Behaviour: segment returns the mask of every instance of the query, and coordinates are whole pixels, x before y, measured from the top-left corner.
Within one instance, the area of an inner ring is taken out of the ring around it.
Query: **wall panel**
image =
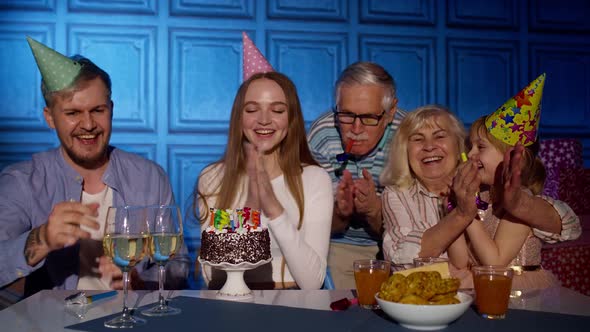
[[[242,58],[241,49],[241,35],[240,31],[172,29],[170,33],[171,66],[169,91],[170,101],[170,132],[179,132],[195,130],[199,132],[223,131],[227,129],[233,99],[242,79],[241,62]]]
[[[491,0],[481,1],[459,0],[448,0],[447,18],[449,26],[480,27],[517,29],[518,25],[519,13],[518,0]]]
[[[33,65],[35,60],[26,41],[23,44],[23,34],[49,45],[54,44],[54,24],[34,24],[27,22],[11,23],[0,24],[0,49],[2,49],[2,57],[0,57],[0,77],[10,78],[14,77],[18,79],[6,79],[0,80],[0,89],[6,98],[0,110],[0,130],[43,130],[47,128],[42,111],[45,105],[42,94],[39,88],[41,80],[38,69]]]
[[[114,7],[111,1],[95,0],[68,0],[68,9],[72,12],[82,12],[103,14],[108,12],[117,13],[127,13],[135,15],[145,14],[149,15],[153,15],[157,14],[157,0],[119,0]]]
[[[213,17],[211,16],[226,18],[253,18],[256,0],[174,0],[170,0],[170,14],[176,16],[190,16]]]
[[[491,113],[523,88],[517,84],[518,78],[517,63],[518,59],[517,46],[515,42],[507,41],[503,42],[457,39],[449,39],[447,47],[447,57],[449,73],[448,80],[448,96],[450,108],[458,114],[468,125],[482,115]]]
[[[324,21],[328,20],[341,21],[345,21],[348,17],[348,0],[327,0],[323,1],[303,0],[267,0],[267,17],[275,19],[288,19],[311,20],[320,20]]]
[[[390,1],[369,0],[365,1],[360,1],[360,22],[367,23],[383,23],[402,24],[433,25],[436,23],[435,6],[435,0],[408,0]]]
[[[274,68],[290,76],[296,85],[301,102],[305,121],[309,125],[318,115],[332,107],[334,104],[332,91],[334,83],[339,74],[346,64],[347,39],[345,34],[331,33],[301,33],[278,31],[270,31],[268,35],[270,53],[268,57]],[[301,68],[307,68],[303,72]]]
[[[156,28],[139,26],[101,26],[76,24],[69,26],[70,46],[67,54],[82,54],[93,60],[111,76],[112,86],[112,97],[115,102],[115,106],[113,123],[116,128],[128,131],[143,131],[156,133],[155,125],[156,111],[155,107],[156,95],[155,91],[156,54]]]
[[[176,199],[185,215],[185,226],[189,231],[185,237],[190,249],[197,250],[200,240],[199,223],[193,214],[193,197],[194,187],[199,174],[204,167],[220,158],[226,146],[218,145],[175,145],[168,146],[168,155],[169,161],[168,170],[171,182],[175,189]]]
[[[433,103],[436,99],[435,87],[431,84],[435,81],[435,72],[434,68],[436,49],[436,43],[434,38],[421,37],[360,35],[360,41],[361,59],[365,61],[372,61],[381,64],[396,80],[399,102],[398,106],[409,111],[424,104]]]
[[[569,0],[566,2],[550,0],[530,0],[529,11],[529,24],[531,30],[546,31],[556,31],[565,32],[569,31],[590,32],[590,21],[587,20],[590,15],[590,5],[587,0]]]
[[[548,132],[569,132],[590,133],[590,44],[586,47],[576,47],[569,44],[543,44],[531,44],[530,57],[531,71],[537,75],[547,73],[546,85],[544,89],[543,100],[542,128]],[[555,84],[560,84],[558,89]]]

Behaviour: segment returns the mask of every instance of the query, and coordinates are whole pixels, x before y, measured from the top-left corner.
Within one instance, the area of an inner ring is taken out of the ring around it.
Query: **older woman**
[[[461,122],[445,107],[434,105],[427,105],[409,113],[402,122],[396,134],[387,165],[380,177],[381,183],[386,185],[382,198],[384,224],[383,247],[385,257],[397,264],[409,264],[417,257],[433,257],[444,256],[458,238],[473,220],[475,206],[473,193],[478,190],[479,182],[477,167],[462,167],[456,177],[461,152],[465,149],[464,145],[466,134]],[[561,232],[555,234],[555,228],[551,218],[537,218],[533,220],[523,220],[533,227],[534,235],[547,242],[565,241],[577,238],[580,230],[579,221],[573,222],[567,217],[573,213],[567,204],[547,197],[540,196],[555,209],[562,223]],[[447,214],[447,202],[452,184],[456,208]],[[453,178],[461,180],[453,184]]]
[[[380,181],[386,186],[382,196],[383,206],[384,230],[383,247],[385,258],[397,264],[413,263],[413,258],[421,256],[439,257],[471,221],[473,215],[465,214],[458,208],[445,216],[445,198],[449,192],[449,187],[460,159],[460,154],[464,149],[464,143],[466,135],[463,125],[448,109],[437,105],[427,105],[409,113],[402,122],[395,137],[388,164],[381,175]]]

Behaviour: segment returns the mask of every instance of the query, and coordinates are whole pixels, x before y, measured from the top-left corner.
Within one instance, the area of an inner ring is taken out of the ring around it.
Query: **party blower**
[[[476,205],[479,210],[483,210],[484,211],[488,209],[489,203],[481,199],[479,192],[476,192],[475,197]],[[461,158],[462,162],[467,162],[468,158],[465,152],[461,152]],[[454,208],[453,204],[450,200],[447,205],[447,210],[450,211]]]
[[[344,153],[343,153],[336,155],[336,157],[338,162],[344,162],[350,159],[350,152],[355,142],[353,139],[349,139],[345,149]]]

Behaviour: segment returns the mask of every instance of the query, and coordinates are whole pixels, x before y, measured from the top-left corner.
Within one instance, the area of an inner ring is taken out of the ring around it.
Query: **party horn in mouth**
[[[346,161],[349,159],[350,155],[351,154],[349,154],[353,146],[355,141],[353,139],[349,139],[346,146],[344,153],[343,153],[336,155],[337,161],[342,162]]]
[[[475,196],[476,198],[476,205],[478,209],[483,210],[487,210],[489,203],[482,200],[479,194],[479,192],[477,192]],[[466,154],[464,152],[461,153],[461,158],[463,162],[467,162],[468,159]]]

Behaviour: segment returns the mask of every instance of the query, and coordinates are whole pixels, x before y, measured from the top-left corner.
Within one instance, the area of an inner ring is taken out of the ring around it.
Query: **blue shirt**
[[[79,261],[79,244],[50,252],[46,258],[33,267],[27,264],[24,253],[25,243],[31,230],[46,223],[54,205],[68,200],[81,201],[83,179],[65,160],[59,147],[45,152],[34,154],[30,160],[8,166],[0,174],[0,267],[0,287],[22,277],[27,277],[26,287],[28,293],[48,288],[59,289],[76,289],[78,281]],[[113,190],[113,205],[151,205],[174,204],[173,192],[166,174],[159,165],[140,156],[111,147],[108,166],[102,177],[102,181]],[[153,280],[158,277],[156,273],[148,271],[147,259],[136,266],[144,280]],[[32,273],[41,269],[36,277]]]
[[[397,109],[393,121],[386,126],[384,133],[377,145],[369,154],[358,159],[352,159],[342,163],[337,160],[336,156],[344,152],[339,129],[336,123],[334,114],[331,110],[323,114],[312,124],[308,134],[308,141],[310,149],[314,158],[330,175],[335,193],[344,169],[349,170],[354,178],[362,178],[362,168],[367,169],[372,176],[376,186],[377,193],[380,195],[384,188],[379,181],[379,177],[386,163],[389,152],[390,144],[401,121],[407,113]],[[366,222],[352,220],[351,225],[344,234],[334,235],[331,241],[359,245],[376,245],[378,240],[365,231]]]

